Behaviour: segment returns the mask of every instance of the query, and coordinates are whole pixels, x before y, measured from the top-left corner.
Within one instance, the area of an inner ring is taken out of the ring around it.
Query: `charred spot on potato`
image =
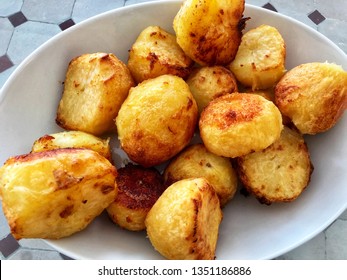
[[[187,110],[190,110],[193,105],[194,104],[192,99],[190,98],[188,98],[188,101]]]
[[[154,53],[152,52],[148,54],[147,58],[150,62],[150,67],[151,71],[153,69],[156,62],[158,61],[158,56]]]
[[[53,171],[53,175],[55,179],[55,181],[57,185],[57,190],[67,189],[80,182],[83,180],[83,177],[78,177],[78,178],[68,172],[64,170],[58,169],[57,169]]]
[[[64,210],[59,213],[59,216],[64,219],[70,216],[73,212],[74,205],[70,205],[66,207],[65,206]]]
[[[237,26],[238,30],[241,32],[245,29],[247,21],[251,19],[251,17],[246,17],[242,18],[239,22]]]
[[[115,187],[111,185],[105,185],[101,187],[101,192],[105,195],[106,195],[113,191]]]
[[[141,166],[130,163],[123,167],[118,170],[118,175],[116,180],[119,192],[116,198],[116,202],[119,202],[127,207],[131,209],[144,208],[150,208],[165,189],[163,184],[163,180],[159,172],[154,168],[145,168]]]

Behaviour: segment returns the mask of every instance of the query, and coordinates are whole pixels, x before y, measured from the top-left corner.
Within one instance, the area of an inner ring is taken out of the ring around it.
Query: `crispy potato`
[[[245,4],[244,0],[203,1],[197,0],[185,0],[174,19],[173,25],[176,35],[178,43],[187,55],[202,66],[223,65],[227,65],[234,59],[241,40],[242,32],[244,25],[244,21],[242,18]]]
[[[212,186],[204,179],[200,178],[194,179],[187,179],[179,181],[168,187],[153,206],[147,215],[145,222],[148,236],[150,241],[155,249],[161,254],[168,259],[215,259],[215,254],[220,224],[222,219],[222,212],[220,207],[219,200]]]
[[[165,74],[172,74],[180,77],[185,78],[190,74],[194,62],[185,54],[176,41],[176,36],[164,30],[158,26],[150,26],[143,30],[131,48],[129,54],[128,63],[128,67],[136,82],[139,83],[147,79],[153,78]]]
[[[114,166],[105,158],[96,152],[88,149],[57,149],[13,157],[7,160],[0,170],[0,192],[4,213],[8,221],[12,234],[16,239],[27,238],[42,238],[57,239],[69,236],[87,227],[91,221],[101,213],[114,199],[117,193],[117,187],[115,183],[117,172]]]
[[[275,104],[275,98],[274,87],[271,87],[271,88],[260,90],[253,90],[249,88],[247,89],[246,90],[247,93],[250,93],[259,95],[270,101],[274,102]],[[283,125],[290,126],[292,126],[292,123],[290,119],[286,116],[282,114],[282,121]]]
[[[236,173],[231,163],[230,159],[215,155],[207,150],[203,144],[195,144],[188,147],[175,157],[167,166],[164,171],[164,179],[165,185],[169,186],[175,182],[183,179],[203,177],[210,183],[215,190],[220,200],[221,207],[223,207],[234,197],[237,187],[238,182]]]
[[[111,130],[115,129],[114,119],[117,115],[118,111],[128,94],[129,89],[135,84],[127,66],[114,55],[105,53],[94,53],[92,54],[85,54],[75,58],[69,64],[66,75],[63,94],[58,107],[56,119],[57,124],[63,128],[69,130],[79,130],[96,135],[100,135]]]
[[[342,69],[342,67],[331,63],[321,63],[317,62],[303,64],[295,67],[286,73],[284,77],[279,81],[275,88],[275,101],[282,114],[290,118],[299,131],[304,134],[315,134],[327,131],[334,126],[342,116],[347,106],[347,72]]]
[[[210,101],[220,96],[238,91],[237,83],[236,79],[232,73],[226,68],[222,66],[206,66],[204,67],[196,68],[192,73],[187,80],[187,84],[188,84],[193,95],[198,105],[199,112],[200,114]]]
[[[123,104],[116,119],[119,140],[123,149],[127,154],[131,160],[144,166],[148,167],[161,164],[175,155],[183,149],[190,141],[196,128],[198,111],[196,102],[193,97],[186,82],[180,77],[172,75],[163,75],[156,78],[147,80],[141,83],[137,86],[131,89],[128,97]]]
[[[111,151],[109,143],[110,138],[104,139],[100,138],[85,132],[77,131],[64,131],[59,133],[48,134],[41,137],[34,142],[31,152],[38,152],[62,148],[87,148],[93,150],[97,152],[106,158],[111,161]]]
[[[115,200],[106,209],[109,216],[113,222],[128,230],[135,231],[145,230],[145,219],[149,211],[165,189],[163,182],[163,179],[159,171],[154,168],[145,168],[138,165],[129,164],[124,167],[118,169],[118,175],[116,180],[118,188],[118,194]]]
[[[281,114],[277,107],[270,101],[259,95],[246,93],[233,93],[218,98],[210,102],[201,115],[199,123],[200,133],[202,139],[207,149],[211,152],[221,156],[235,158],[255,151],[259,151],[266,148],[279,138],[283,127]]]
[[[286,52],[285,43],[279,31],[274,27],[267,25],[263,25],[250,30],[243,35],[238,51],[235,58],[229,66],[231,71],[234,73],[238,81],[244,85],[250,87],[254,90],[259,89],[266,89],[275,85],[285,72],[285,62]]]
[[[289,202],[294,200],[302,193],[309,183],[311,175],[313,170],[308,149],[303,137],[300,133],[287,127],[284,127],[280,139],[264,150],[243,156],[237,159],[237,169],[240,179],[247,191],[255,196],[261,203],[270,204],[276,202]]]

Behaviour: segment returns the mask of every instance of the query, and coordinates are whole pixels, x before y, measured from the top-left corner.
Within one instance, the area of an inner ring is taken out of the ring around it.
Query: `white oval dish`
[[[172,33],[172,21],[180,6],[181,1],[156,1],[130,6],[104,13],[74,26],[54,37],[35,51],[17,68],[4,85],[0,94],[0,161],[1,165],[9,156],[27,153],[31,148],[33,141],[45,134],[62,130],[55,123],[56,108],[61,96],[63,82],[67,65],[72,58],[83,53],[100,51],[115,53],[122,61],[127,61],[128,51],[140,31],[149,25],[158,25]],[[259,203],[252,197],[245,197],[239,194],[224,210],[224,218],[221,225],[216,255],[218,259],[271,259],[289,251],[310,239],[322,231],[340,215],[347,207],[347,156],[346,132],[347,120],[344,116],[337,125],[327,133],[306,137],[315,169],[309,186],[297,200],[291,203],[266,206]],[[47,242],[61,252],[75,259],[163,259],[160,255],[154,250],[144,232],[136,233],[123,230],[111,223],[106,215],[100,215],[87,229],[70,237],[59,240]],[[247,22],[247,29],[263,24],[268,24],[276,27],[285,39],[287,47],[287,70],[304,62],[322,61],[334,62],[347,69],[347,55],[323,35],[299,22],[285,16],[247,4],[244,16],[252,18]],[[116,147],[114,153],[117,161],[124,159],[125,155]]]

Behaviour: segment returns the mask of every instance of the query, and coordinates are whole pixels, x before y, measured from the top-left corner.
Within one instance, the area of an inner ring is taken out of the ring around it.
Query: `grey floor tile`
[[[340,48],[346,53],[347,53],[347,17],[345,21],[327,18],[326,20],[321,23],[318,27],[318,31],[334,42],[340,42],[336,45]],[[347,13],[347,9],[346,7],[346,11]]]
[[[2,87],[13,72],[15,70],[16,66],[12,66],[12,67],[8,69],[3,72],[0,73],[0,88],[2,88]]]
[[[17,240],[10,234],[9,233],[6,237],[0,240],[0,251],[4,256],[6,258],[13,254],[15,252],[20,248],[20,246]]]
[[[309,19],[308,14],[300,12],[295,12],[288,10],[284,8],[279,8],[279,12],[284,15],[288,16],[303,23],[308,26],[316,30],[317,30],[317,26],[313,21]]]
[[[61,255],[57,252],[53,251],[39,250],[30,250],[22,248],[21,248],[6,259],[11,260],[62,260],[62,259]]]
[[[277,258],[279,260],[322,260],[326,258],[325,247],[325,236],[324,232],[322,232],[312,239],[295,249]]]
[[[32,249],[53,250],[55,250],[44,241],[40,239],[23,239],[19,241],[19,243],[23,248]]]
[[[280,0],[270,0],[269,2],[276,7],[277,10],[278,8],[278,11],[283,10],[287,10],[296,11],[302,13],[308,13],[315,9],[315,0],[296,1]]]
[[[10,231],[7,221],[4,215],[3,211],[0,211],[0,239],[2,239],[7,236]],[[2,204],[0,204],[0,209],[2,209]]]
[[[262,0],[247,0],[246,3],[249,4],[261,7],[270,1]]]
[[[65,1],[47,0],[44,1],[40,0],[26,0],[23,5],[22,10],[23,13],[29,20],[38,21],[49,23],[56,23],[58,24],[66,20],[71,17],[73,7],[75,0],[63,0]]]
[[[8,16],[16,12],[20,11],[21,8],[23,3],[23,0],[1,0],[0,11],[0,16]]]
[[[337,260],[346,259],[347,253],[347,221],[345,220],[337,219],[326,231],[326,245],[327,259],[333,260]]]
[[[32,52],[46,41],[61,31],[58,25],[36,22],[29,21],[15,28],[13,36],[8,49],[8,55],[11,59],[14,64],[18,64]]]
[[[117,8],[124,6],[125,1],[123,0],[98,0],[97,2],[97,6],[95,0],[76,0],[75,4],[73,9],[72,18],[76,24],[77,23],[80,22],[86,19],[104,12]]]
[[[346,210],[340,215],[339,219],[346,220],[347,220],[347,210]]]
[[[325,17],[330,18],[339,19],[343,21],[347,20],[346,16],[347,12],[347,1],[345,0],[335,0],[331,1],[323,0],[316,0],[313,2],[315,2],[319,10]],[[346,31],[345,34],[346,36]]]
[[[0,39],[1,37],[0,44],[0,56],[4,55],[6,53],[10,40],[11,39],[14,28],[13,26],[7,18],[0,18]]]
[[[152,0],[143,0],[145,1],[141,0],[126,0],[125,2],[125,6],[127,6],[141,3],[145,2],[149,2]],[[153,0],[155,1],[157,0]]]

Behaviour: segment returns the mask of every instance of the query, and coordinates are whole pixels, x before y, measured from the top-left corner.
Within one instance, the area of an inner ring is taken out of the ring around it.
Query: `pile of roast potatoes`
[[[347,72],[336,64],[315,62],[299,65],[291,69],[285,69],[286,45],[280,33],[274,26],[262,25],[245,32],[244,27],[250,19],[243,17],[245,0],[223,1],[211,1],[185,0],[173,21],[174,35],[158,26],[148,26],[138,36],[130,49],[127,64],[111,53],[86,53],[72,59],[67,67],[64,89],[56,113],[56,123],[62,128],[62,132],[44,135],[36,140],[29,154],[10,157],[0,169],[0,193],[4,213],[14,238],[36,238],[57,239],[67,237],[86,228],[97,216],[106,210],[111,220],[125,230],[136,231],[146,230],[147,235],[155,250],[168,259],[215,259],[219,227],[223,218],[223,209],[236,195],[238,186],[264,204],[283,203],[294,201],[309,184],[313,168],[303,135],[323,133],[335,125],[346,110]],[[120,145],[130,160],[122,166],[114,166],[109,134],[118,137]]]

